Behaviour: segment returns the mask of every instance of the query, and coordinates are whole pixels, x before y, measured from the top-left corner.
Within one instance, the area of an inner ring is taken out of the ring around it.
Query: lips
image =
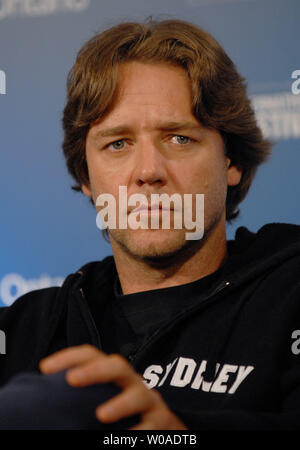
[[[155,211],[162,210],[162,209],[161,205],[148,205],[150,206],[144,205],[142,205],[134,209],[134,212],[147,211],[152,212],[150,211]]]
[[[173,210],[173,208],[172,207],[168,208],[162,208],[162,206],[160,205],[154,204],[152,205],[141,205],[135,208],[130,211],[132,213],[157,213],[164,210],[169,211]]]

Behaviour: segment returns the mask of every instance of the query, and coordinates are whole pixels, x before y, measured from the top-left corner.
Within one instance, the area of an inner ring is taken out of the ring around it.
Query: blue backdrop
[[[298,206],[299,191],[300,97],[299,19],[300,15],[300,0],[153,0],[149,2],[136,0],[0,0],[0,119],[1,141],[0,159],[1,183],[0,197],[1,213],[0,305],[10,304],[19,296],[29,290],[61,283],[64,277],[88,261],[100,259],[111,253],[111,248],[103,239],[95,223],[96,214],[86,197],[70,190],[71,179],[67,173],[61,151],[62,135],[60,121],[65,99],[65,82],[67,74],[81,45],[95,33],[122,20],[143,20],[151,15],[155,18],[181,18],[199,25],[214,35],[237,65],[238,69],[248,79],[248,88],[260,122],[266,135],[277,141],[270,162],[260,168],[247,199],[241,204],[241,216],[228,230],[228,238],[232,237],[235,229],[242,224],[255,231],[265,223],[274,221],[300,223],[300,212]]]

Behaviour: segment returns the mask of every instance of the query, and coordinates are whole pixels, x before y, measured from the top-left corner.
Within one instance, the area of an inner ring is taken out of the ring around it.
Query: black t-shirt
[[[110,298],[106,301],[105,305],[99,303],[99,294],[95,291],[90,302],[90,306],[94,320],[99,332],[104,353],[119,353],[126,357],[133,353],[157,330],[181,311],[188,307],[201,301],[201,296],[203,299],[203,293],[209,290],[218,284],[224,270],[224,265],[215,272],[207,276],[196,281],[177,286],[123,295],[121,289],[120,283],[117,275],[116,275]]]

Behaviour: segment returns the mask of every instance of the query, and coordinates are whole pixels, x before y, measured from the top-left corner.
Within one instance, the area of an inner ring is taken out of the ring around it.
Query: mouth
[[[163,211],[173,211],[174,209],[170,207],[171,208],[164,208],[160,205],[155,204],[153,205],[141,205],[131,210],[130,213],[134,213],[147,214],[145,215],[152,214],[158,214],[162,212]]]

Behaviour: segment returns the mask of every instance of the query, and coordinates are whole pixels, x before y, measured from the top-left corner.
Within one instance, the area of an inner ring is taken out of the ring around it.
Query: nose
[[[166,184],[167,179],[166,162],[164,156],[162,155],[158,146],[148,140],[138,144],[135,155],[134,176],[134,180],[137,185],[141,186],[145,184],[152,185],[158,185],[162,186]]]

